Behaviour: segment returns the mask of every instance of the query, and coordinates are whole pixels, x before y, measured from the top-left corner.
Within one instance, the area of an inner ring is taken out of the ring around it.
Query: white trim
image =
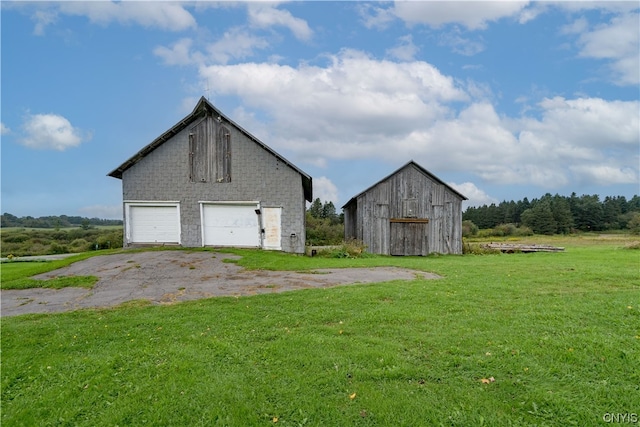
[[[180,205],[180,201],[160,201],[138,200],[124,200],[124,204],[139,205],[143,205],[166,206],[178,206]]]
[[[260,201],[201,201],[197,202],[201,204],[225,205],[255,205],[258,209],[260,205]]]
[[[131,207],[139,207],[143,206],[148,207],[176,207],[178,231],[177,229],[178,239],[177,244],[181,244],[181,216],[180,201],[129,201],[124,201],[125,221],[125,244],[133,244],[136,242],[132,242],[131,217],[130,211]]]

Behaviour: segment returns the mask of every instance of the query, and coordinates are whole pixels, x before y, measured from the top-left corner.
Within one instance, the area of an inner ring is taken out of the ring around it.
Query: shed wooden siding
[[[346,239],[354,238],[363,241],[369,252],[390,255],[426,255],[430,253],[441,253],[458,254],[462,253],[462,201],[466,198],[437,179],[412,161],[405,166],[355,197],[344,206]]]

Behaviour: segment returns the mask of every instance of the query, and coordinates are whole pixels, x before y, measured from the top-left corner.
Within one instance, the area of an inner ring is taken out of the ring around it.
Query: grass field
[[[94,276],[68,276],[45,280],[38,280],[30,278],[31,276],[55,270],[96,255],[102,255],[115,252],[118,250],[104,250],[99,252],[87,252],[71,256],[64,259],[49,261],[43,261],[27,262],[17,261],[3,262],[0,266],[0,272],[1,276],[0,285],[0,289],[52,288],[57,289],[73,286],[91,288],[97,282],[98,278]]]
[[[544,238],[544,242],[567,247],[564,253],[516,254],[347,259],[310,258],[265,251],[240,251],[240,264],[250,268],[301,270],[326,267],[392,265],[440,273],[445,279],[358,285],[241,297],[217,298],[167,306],[152,306],[140,300],[114,309],[81,311],[52,315],[29,315],[2,319],[2,426],[30,425],[282,426],[411,426],[604,425],[610,414],[628,414],[626,420],[640,414],[640,250],[626,249],[633,241],[627,236]],[[541,243],[540,238],[532,237],[526,242]]]

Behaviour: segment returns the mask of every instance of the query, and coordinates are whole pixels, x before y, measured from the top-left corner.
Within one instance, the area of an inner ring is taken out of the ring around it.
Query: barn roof
[[[205,112],[212,112],[241,131],[244,135],[293,169],[301,175],[305,199],[310,202],[312,201],[312,178],[289,161],[226,116],[209,102],[205,97],[201,97],[193,111],[168,130],[162,134],[118,167],[107,175],[121,180],[125,171],[140,161],[146,156],[164,143],[187,127],[191,123],[201,117]]]
[[[427,170],[412,160],[407,163],[395,171],[390,174],[353,197],[342,207],[343,209],[352,203],[354,203],[357,199],[359,197],[373,188],[379,184],[387,180],[401,171],[406,168],[412,165],[418,169],[422,173],[427,176],[431,179],[445,186],[449,190],[453,193],[457,195],[463,200],[468,200],[468,198],[463,195],[453,188],[444,182]]]

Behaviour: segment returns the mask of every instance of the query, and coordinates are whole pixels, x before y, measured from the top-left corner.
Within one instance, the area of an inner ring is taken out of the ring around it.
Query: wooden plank
[[[389,255],[390,232],[389,213],[389,208],[388,204],[376,204],[375,221],[375,230],[373,238],[374,247],[372,251],[375,253]]]
[[[230,132],[225,126],[219,126],[216,134],[215,147],[215,164],[216,174],[215,179],[217,183],[227,182],[231,182],[231,149]]]
[[[430,219],[424,218],[391,218],[388,220],[392,223],[428,223]]]
[[[209,182],[209,163],[208,142],[207,121],[203,120],[191,129],[189,137],[190,172],[190,178],[191,182]]]
[[[496,249],[506,253],[513,252],[560,252],[564,251],[565,247],[556,247],[548,245],[533,245],[519,244],[497,243],[491,243],[482,246],[492,249]]]

